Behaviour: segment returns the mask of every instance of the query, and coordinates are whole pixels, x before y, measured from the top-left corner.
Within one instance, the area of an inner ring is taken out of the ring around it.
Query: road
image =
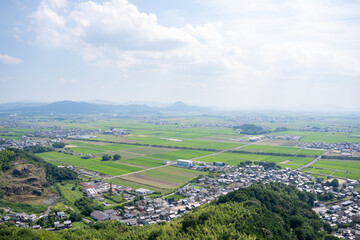
[[[224,150],[214,153],[203,156],[198,157],[190,159],[188,159],[194,161],[198,159],[207,157],[216,155],[230,151],[236,150],[240,148],[242,148],[246,146],[250,145],[263,141],[263,140],[256,142],[252,142],[248,144],[241,146],[229,149]],[[114,176],[105,177],[102,179],[106,180],[119,177],[123,177],[126,176],[143,172],[160,168],[168,166],[169,165],[162,165],[157,167],[149,168],[142,170],[125,174]]]
[[[143,172],[151,170],[160,168],[168,166],[169,165],[161,165],[163,166],[152,167],[154,168],[149,168],[138,171],[125,174],[115,176],[105,177],[102,179],[105,180],[114,178],[126,176],[134,174]]]
[[[203,156],[197,157],[189,160],[193,160],[193,161],[198,159],[207,157],[216,155],[224,153],[229,151],[233,151],[247,146],[250,145],[261,142],[262,141],[264,140],[259,140],[261,141],[253,142],[249,143],[242,146],[237,147],[230,149],[223,150],[218,152]]]
[[[319,156],[309,163],[296,169],[293,170],[301,170],[310,166],[320,160],[322,156],[326,154],[327,152],[328,154],[328,151],[324,153]]]

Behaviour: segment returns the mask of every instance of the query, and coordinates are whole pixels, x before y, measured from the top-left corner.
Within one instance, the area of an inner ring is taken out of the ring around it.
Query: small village
[[[115,220],[121,221],[129,226],[139,226],[158,223],[175,219],[197,207],[215,200],[221,196],[242,188],[248,187],[257,182],[279,182],[289,185],[293,185],[302,191],[312,192],[318,195],[318,199],[331,200],[334,204],[328,204],[324,201],[314,201],[315,211],[335,229],[338,237],[357,240],[360,235],[360,225],[356,224],[360,217],[360,195],[355,189],[359,182],[352,180],[342,181],[339,186],[326,182],[322,182],[305,173],[288,168],[282,169],[275,169],[266,165],[248,165],[243,163],[236,167],[229,166],[222,163],[206,163],[201,166],[195,165],[189,160],[179,160],[175,163],[171,162],[174,166],[191,168],[201,171],[208,171],[212,173],[208,175],[204,174],[165,197],[155,199],[147,196],[154,192],[145,188],[135,189],[105,182],[101,179],[81,183],[85,195],[89,198],[99,201],[102,205],[107,206],[102,195],[108,193],[120,196],[129,204],[124,204],[124,208],[115,210],[111,208],[103,211],[94,211],[89,215],[94,221]],[[18,227],[30,227],[29,222],[48,217],[48,211],[40,216],[11,212],[10,208],[5,210],[9,212],[0,221],[15,221]],[[73,227],[69,215],[63,212],[56,212],[54,227],[47,230],[56,230]],[[38,225],[31,225],[32,228],[37,229],[42,228]],[[181,196],[176,199],[172,195]]]

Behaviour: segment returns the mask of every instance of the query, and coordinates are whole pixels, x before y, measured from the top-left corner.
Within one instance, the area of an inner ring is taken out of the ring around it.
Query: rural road
[[[322,156],[326,154],[327,152],[328,154],[328,151],[324,153],[319,156],[309,163],[296,169],[293,170],[301,170],[310,166],[320,160]]]
[[[121,177],[134,174],[143,172],[155,169],[161,168],[166,166],[170,166],[168,165],[163,165],[161,166],[150,168],[145,169],[138,171],[124,174],[115,176],[106,177],[102,178],[105,180],[114,178],[119,177]]]
[[[111,176],[103,178],[105,180],[106,180],[118,177],[122,177],[126,176],[143,172],[160,168],[168,166],[169,165],[162,165],[157,167],[149,168],[142,170],[134,172],[124,174],[115,176]],[[253,144],[258,142],[251,142],[251,143],[241,146],[229,149],[224,150],[214,153],[207,155],[194,158],[188,160],[192,160],[193,161],[197,159],[203,158],[220,154],[228,151],[232,151],[237,149]],[[263,141],[262,139],[261,141],[257,141],[259,142]]]
[[[230,151],[233,151],[247,146],[250,145],[261,142],[262,141],[264,140],[259,140],[261,141],[253,142],[249,143],[242,146],[237,147],[230,149],[223,150],[218,152],[207,155],[194,158],[193,158],[189,160],[194,160],[203,158],[216,155]]]

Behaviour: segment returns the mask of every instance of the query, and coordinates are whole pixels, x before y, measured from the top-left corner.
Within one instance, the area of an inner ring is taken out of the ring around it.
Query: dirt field
[[[133,174],[123,177],[119,177],[122,179],[123,179],[138,183],[145,183],[148,185],[150,185],[159,188],[167,189],[176,188],[179,184],[174,182],[168,181],[161,179],[145,176],[138,174]]]

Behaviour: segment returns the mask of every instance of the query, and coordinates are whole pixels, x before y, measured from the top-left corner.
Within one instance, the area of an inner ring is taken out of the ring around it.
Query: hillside
[[[31,202],[48,193],[49,188],[52,184],[66,180],[72,180],[77,178],[77,174],[71,170],[58,168],[55,166],[46,162],[35,155],[16,149],[12,149],[10,150],[6,150],[0,151],[0,165],[1,169],[0,174],[0,194],[5,200],[15,202]]]
[[[295,188],[278,183],[270,184],[257,184],[249,188],[241,189],[222,197],[216,201],[198,208],[178,219],[170,222],[140,227],[128,227],[124,224],[117,221],[100,222],[83,229],[48,232],[44,230],[24,230],[3,225],[0,226],[0,239],[20,239],[25,233],[29,239],[155,239],[276,239],[280,240],[285,239],[324,239],[328,240],[337,238],[327,234],[332,231],[330,226],[322,221],[311,208],[310,204],[314,196],[310,193],[301,192]]]

